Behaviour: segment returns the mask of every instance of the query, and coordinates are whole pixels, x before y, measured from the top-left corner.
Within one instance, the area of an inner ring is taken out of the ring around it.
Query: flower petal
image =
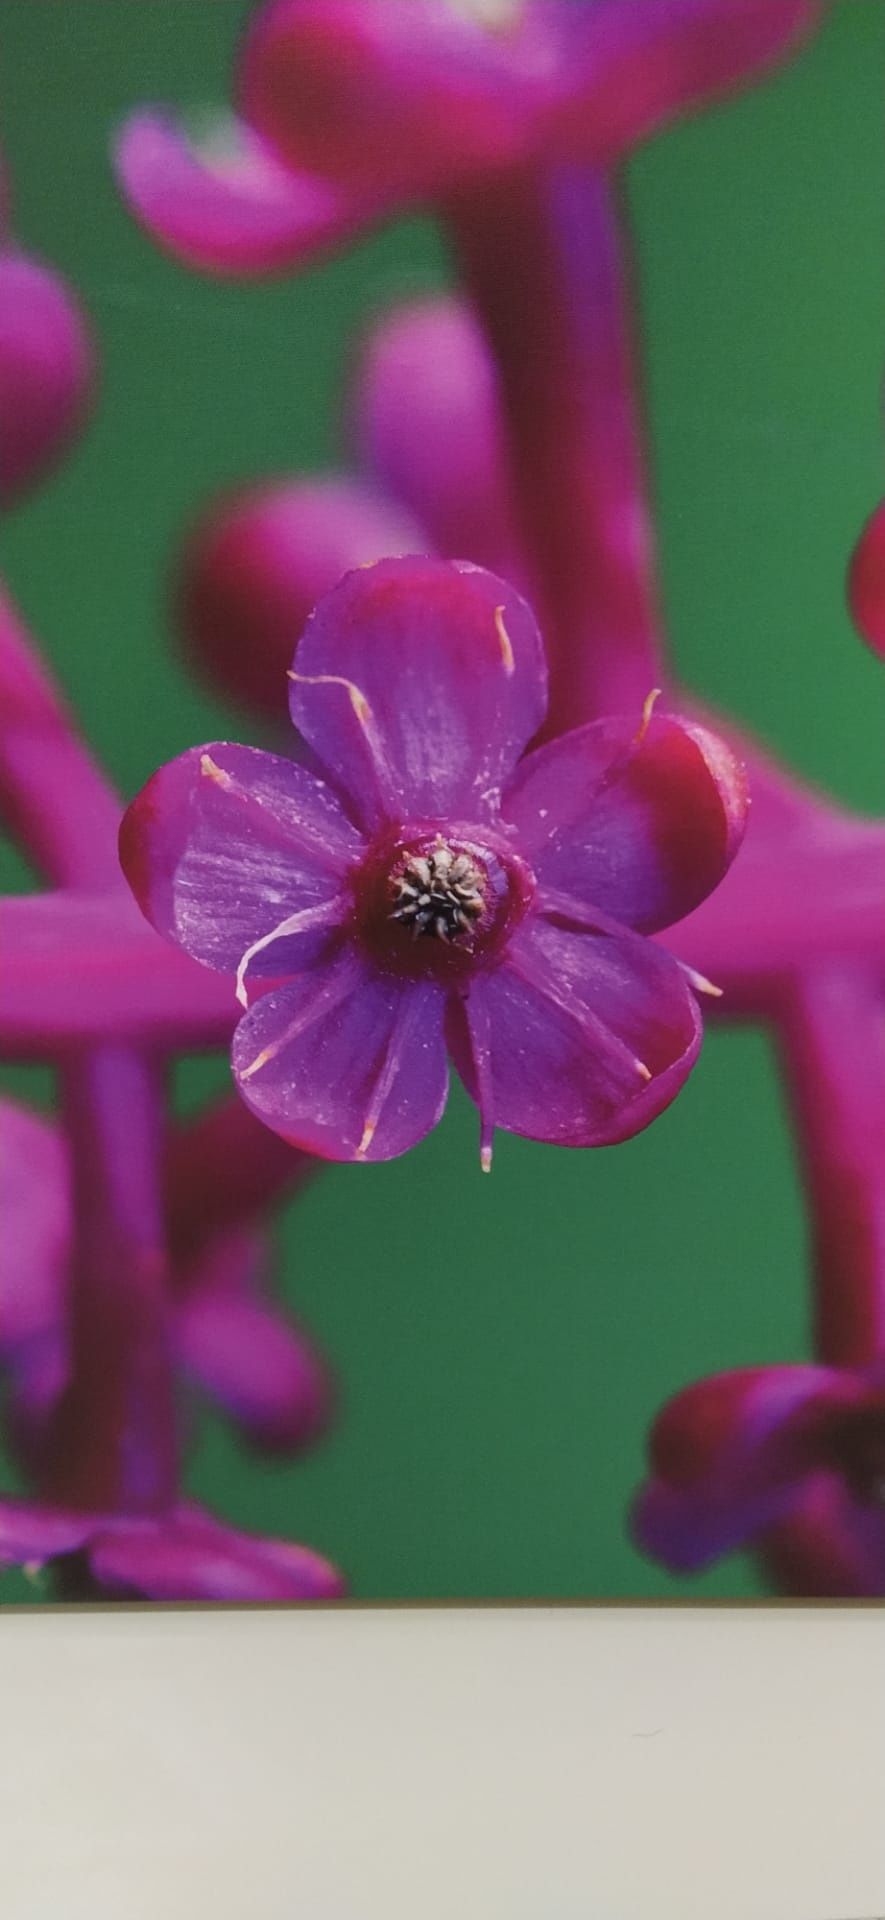
[[[866,522],[851,557],[847,587],[849,608],[857,630],[875,653],[885,659],[885,502],[881,502]]]
[[[7,505],[51,467],[84,422],[93,383],[93,356],[85,320],[66,284],[43,264],[14,250],[0,250],[0,504]]]
[[[183,955],[158,940],[121,889],[119,895],[61,892],[9,897],[0,901],[0,1046],[8,1059],[43,1059],[57,1057],[59,1045],[89,1039],[128,1039],[184,1049],[226,1042],[236,1010],[228,983],[213,980]]]
[[[541,883],[646,933],[671,924],[693,909],[720,882],[740,845],[748,810],[744,770],[725,745],[706,729],[674,717],[653,715],[644,730],[635,718],[594,722],[557,739],[525,758],[504,798],[503,811],[519,830],[520,844]]]
[[[481,817],[495,814],[501,783],[544,716],[546,678],[541,642],[532,613],[520,596],[499,578],[467,563],[414,558],[387,560],[349,575],[322,601],[309,622],[297,652],[291,698],[292,719],[366,819]]]
[[[190,750],[157,771],[124,815],[120,839],[121,864],[140,907],[155,928],[200,961],[222,972],[235,973],[248,949],[298,913],[313,916],[305,932],[292,931],[253,955],[251,973],[278,978],[309,962],[328,940],[328,928],[320,910],[338,895],[348,863],[359,852],[361,843],[332,792],[301,765],[254,748],[218,743]]]
[[[369,183],[371,190],[409,205],[422,195],[464,179],[477,169],[505,166],[526,149],[528,93],[512,57],[516,37],[485,31],[456,6],[432,0],[278,0],[260,9],[245,43],[239,90],[243,113],[294,167],[306,167],[356,190]]]
[[[626,0],[596,0],[592,6],[566,6],[547,0],[547,11],[555,14],[558,48],[547,139],[575,159],[609,166],[674,118],[694,112],[753,79],[790,52],[821,17],[817,0]]]
[[[762,1542],[762,1556],[780,1591],[803,1598],[885,1598],[885,1513],[880,1504],[863,1502],[854,1496],[840,1475],[821,1471],[804,1485],[801,1499],[784,1521],[769,1533]]]
[[[232,1058],[235,1078],[243,1099],[260,1120],[292,1142],[326,1159],[385,1160],[404,1153],[436,1125],[445,1107],[447,1088],[442,989],[428,981],[412,982],[371,972],[347,953],[334,966],[308,974],[262,996],[242,1020],[235,1035]]]
[[[459,299],[437,299],[399,305],[382,317],[366,340],[357,375],[352,406],[357,446],[365,465],[422,520],[443,555],[462,555],[518,583],[523,570],[511,489],[496,366],[473,311]]]
[[[290,1450],[314,1438],[323,1425],[330,1404],[326,1372],[314,1350],[281,1309],[274,1309],[252,1291],[267,1255],[263,1238],[250,1231],[225,1237],[206,1252],[181,1299],[174,1322],[176,1347],[194,1381],[212,1398],[220,1403],[256,1444],[275,1450]]]
[[[216,503],[197,527],[185,550],[179,576],[178,607],[189,656],[211,682],[237,701],[277,719],[286,712],[289,688],[286,677],[297,641],[314,606],[348,571],[384,556],[412,553],[424,543],[420,529],[406,512],[356,480],[331,478],[291,482],[233,495]]]
[[[330,1564],[310,1549],[278,1540],[262,1538],[221,1525],[197,1508],[180,1507],[172,1514],[159,1520],[125,1522],[95,1533],[89,1547],[89,1562],[93,1577],[110,1590],[162,1601],[212,1600],[249,1601],[315,1600],[337,1598],[343,1589],[340,1576]]]
[[[518,930],[499,969],[477,975],[470,987],[470,1006],[480,1013],[489,1035],[488,1090],[483,1106],[491,1105],[494,1124],[532,1138],[574,1147],[607,1145],[630,1138],[651,1122],[674,1098],[695,1061],[702,1037],[697,1006],[678,966],[653,945],[628,934],[614,937],[578,934],[534,918]],[[457,1014],[450,1035],[455,1061],[472,1098],[478,1098],[480,1075]]]
[[[40,1564],[58,1555],[71,1553],[83,1547],[96,1526],[96,1516],[42,1505],[38,1503],[6,1498],[0,1501],[0,1566]]]
[[[697,1382],[675,1395],[657,1414],[648,1442],[653,1469],[672,1485],[690,1487],[724,1472],[733,1478],[753,1470],[762,1453],[779,1443],[785,1424],[815,1406],[841,1405],[851,1377],[827,1368],[786,1365],[729,1370]],[[811,1455],[803,1456],[806,1468]]]
[[[221,113],[205,121],[196,138],[168,112],[144,108],[127,120],[116,141],[116,172],[129,207],[149,234],[174,257],[199,270],[228,275],[267,275],[299,264],[345,239],[371,219],[374,211],[363,193],[344,193],[325,181],[286,169],[250,128]]]
[[[674,1573],[698,1573],[723,1556],[760,1541],[765,1533],[782,1523],[800,1503],[804,1481],[799,1477],[791,1481],[736,1490],[728,1500],[704,1497],[703,1492],[689,1499],[662,1480],[654,1480],[639,1494],[631,1513],[631,1529],[640,1548]]]
[[[638,1538],[647,1551],[675,1570],[695,1570],[743,1544],[754,1543],[795,1509],[817,1464],[821,1439],[834,1412],[865,1403],[870,1390],[866,1380],[834,1369],[805,1366],[782,1366],[730,1371],[696,1383],[674,1397],[659,1414],[652,1429],[649,1446],[653,1477],[636,1502],[633,1525]]]

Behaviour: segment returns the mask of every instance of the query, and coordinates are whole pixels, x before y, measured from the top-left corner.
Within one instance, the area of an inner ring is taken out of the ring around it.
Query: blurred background
[[[279,1222],[280,1287],[337,1372],[341,1403],[331,1433],[305,1458],[269,1465],[243,1452],[218,1417],[194,1416],[188,1487],[235,1523],[308,1541],[343,1567],[355,1598],[748,1596],[761,1590],[750,1562],[733,1559],[693,1582],[672,1580],[631,1547],[624,1522],[654,1410],[680,1385],[723,1367],[802,1359],[809,1354],[802,1208],[773,1055],[762,1033],[716,1027],[681,1098],[646,1134],[620,1149],[569,1153],[499,1135],[492,1178],[480,1177],[474,1110],[456,1087],[443,1127],[408,1159],[384,1167],[330,1167]],[[667,625],[681,677],[779,749],[800,771],[863,810],[882,807],[881,669],[854,638],[842,604],[845,562],[862,521],[883,490],[879,385],[885,340],[883,83],[885,12],[877,0],[841,0],[810,47],[764,87],[653,142],[626,171]],[[104,371],[97,417],[71,459],[2,526],[2,570],[102,758],[128,797],[161,762],[198,740],[257,737],[249,722],[206,695],[179,664],[168,609],[168,571],[186,523],[221,484],[345,463],[340,403],[354,342],[370,316],[395,300],[449,285],[445,247],[430,222],[405,221],[296,279],[244,287],[202,281],[160,257],[129,220],[115,191],[107,152],[114,124],[142,101],[204,106],[227,100],[232,51],[247,8],[235,0],[151,0],[150,6],[109,7],[106,0],[1,0],[0,115],[21,243],[69,275],[92,316]],[[225,1060],[184,1062],[176,1090],[183,1111],[228,1083]],[[470,1250],[456,1249],[435,1224],[442,1193],[470,1214]],[[8,1089],[50,1106],[49,1074],[21,1070],[3,1075]],[[29,888],[27,868],[3,848],[3,885]],[[0,1579],[0,1600],[39,1597],[19,1574]]]

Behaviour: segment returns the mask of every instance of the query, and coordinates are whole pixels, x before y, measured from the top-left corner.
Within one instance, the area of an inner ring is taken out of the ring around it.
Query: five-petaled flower
[[[634,1527],[641,1546],[675,1572],[696,1572],[739,1547],[751,1546],[761,1554],[781,1591],[826,1597],[869,1597],[885,1595],[885,1370],[880,1364],[864,1368],[787,1365],[727,1372],[690,1386],[665,1406],[651,1431],[650,1452],[652,1475],[635,1506]]]
[[[201,961],[233,976],[246,1012],[234,1034],[233,1070],[241,1095],[261,1120],[292,1142],[331,1159],[383,1160],[405,1152],[437,1124],[447,1099],[447,1048],[481,1115],[481,1162],[488,1167],[494,1127],[569,1146],[606,1145],[635,1135],[671,1102],[697,1057],[702,1028],[689,974],[647,935],[683,916],[719,882],[740,843],[747,808],[743,770],[717,738],[687,721],[651,712],[591,723],[520,758],[545,716],[545,666],[538,628],[526,603],[502,580],[469,564],[405,557],[352,572],[317,606],[297,650],[289,704],[312,764],[226,743],[195,748],[160,770],[128,809],[121,832],[121,863],[141,907],[156,928]]]

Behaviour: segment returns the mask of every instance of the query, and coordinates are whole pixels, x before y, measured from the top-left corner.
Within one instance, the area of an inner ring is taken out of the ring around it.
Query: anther
[[[484,872],[465,854],[457,852],[442,839],[425,853],[411,856],[399,872],[392,877],[392,906],[389,917],[411,929],[412,940],[425,935],[447,944],[470,936],[484,911],[486,888]]]

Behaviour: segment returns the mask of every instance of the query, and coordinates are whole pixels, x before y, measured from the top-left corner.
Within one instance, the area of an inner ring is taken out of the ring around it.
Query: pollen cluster
[[[447,942],[462,939],[471,933],[483,912],[485,901],[484,875],[472,859],[441,839],[424,853],[412,855],[393,881],[393,908],[389,918],[411,927],[412,937],[429,936]]]

